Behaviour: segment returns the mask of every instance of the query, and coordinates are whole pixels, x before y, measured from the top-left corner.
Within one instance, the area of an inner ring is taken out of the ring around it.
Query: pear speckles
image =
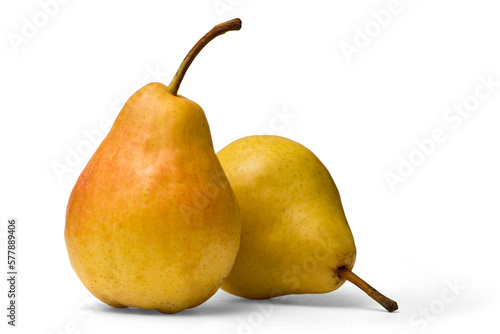
[[[191,61],[208,42],[222,33],[241,28],[241,20],[235,19],[215,27],[198,42],[185,59],[168,87],[160,83],[150,83],[139,90],[129,99],[117,117],[113,126],[81,174],[71,194],[67,210],[65,233],[66,244],[71,264],[81,281],[97,298],[113,307],[135,307],[158,310],[165,313],[174,313],[199,305],[209,299],[217,290],[223,278],[227,276],[234,262],[239,246],[241,227],[236,199],[214,151],[210,132],[205,114],[199,105],[177,94],[180,83]],[[192,193],[200,193],[212,188],[204,206],[195,206]],[[182,203],[193,208],[188,218],[182,212]]]
[[[242,235],[240,249],[234,267],[222,286],[223,290],[241,297],[258,299],[269,298],[279,295],[309,293],[325,293],[339,288],[347,279],[361,287],[368,286],[351,272],[356,256],[356,250],[353,237],[342,208],[339,192],[327,169],[313,153],[303,146],[286,138],[275,136],[251,136],[237,140],[219,151],[218,156],[234,190],[242,213]],[[398,307],[396,303],[368,289],[367,293],[391,311]],[[246,166],[252,166],[251,172]],[[340,277],[338,271],[345,275]]]
[[[331,276],[330,267],[341,262],[345,254],[355,254],[354,241],[343,212],[331,210],[331,199],[336,197],[336,187],[327,170],[315,155],[303,146],[286,138],[275,136],[250,136],[236,141],[219,151],[218,156],[234,190],[242,212],[243,230],[240,250],[232,271],[221,287],[228,292],[248,298],[268,298],[274,289],[279,289],[283,294],[329,292],[342,285]],[[311,260],[310,256],[323,248],[322,244],[315,241],[320,229],[324,231],[325,247],[336,244],[336,253],[332,253],[326,258],[319,258]],[[304,272],[303,264],[308,269],[312,268],[310,261],[314,262],[315,272]],[[342,231],[343,240],[337,240],[337,229]],[[252,166],[251,174],[243,166]]]

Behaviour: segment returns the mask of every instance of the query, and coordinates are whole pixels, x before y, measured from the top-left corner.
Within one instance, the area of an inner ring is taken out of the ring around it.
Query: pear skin
[[[262,135],[242,138],[226,146],[217,154],[233,188],[240,207],[242,223],[242,232],[240,249],[233,268],[221,288],[230,293],[241,297],[255,299],[270,298],[289,294],[326,293],[337,289],[348,279],[391,312],[397,309],[397,303],[382,295],[352,272],[356,257],[355,243],[343,209],[339,192],[328,170],[316,156],[303,145],[282,137]]]
[[[354,240],[343,210],[338,190],[329,172],[321,162],[310,150],[291,140],[277,136],[253,136],[240,139],[223,148],[217,155],[228,177],[240,205],[243,226],[240,250],[231,273],[222,285],[222,289],[238,296],[257,299],[289,294],[324,293],[332,291],[340,287],[345,282],[337,274],[337,268],[345,266],[352,270],[355,261],[356,251]]]
[[[109,133],[85,167],[71,193],[66,214],[65,239],[71,265],[82,282],[94,296],[112,307],[136,307],[146,309],[156,309],[164,313],[173,313],[202,304],[214,294],[230,271],[236,257],[240,242],[241,224],[236,199],[215,153],[205,113],[199,105],[177,94],[177,90],[183,75],[174,77],[175,85],[168,87],[160,83],[148,84],[135,93],[127,102],[117,117]],[[181,66],[184,73],[192,59],[185,60]],[[225,26],[225,31],[236,30],[234,21],[231,26]],[[208,39],[221,34],[219,30]],[[192,50],[188,56],[199,53]]]

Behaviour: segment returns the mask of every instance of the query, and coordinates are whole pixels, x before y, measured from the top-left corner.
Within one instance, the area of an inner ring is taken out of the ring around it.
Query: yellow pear
[[[206,116],[199,105],[177,94],[182,78],[193,59],[210,40],[227,31],[241,29],[241,20],[235,19],[216,26],[199,41],[188,54],[168,87],[160,83],[148,84],[135,93],[125,104],[109,133],[85,167],[72,191],[67,208],[65,231],[65,240],[71,264],[79,278],[92,294],[105,303],[115,307],[136,307],[146,309],[156,309],[164,313],[173,313],[202,304],[215,293],[233,265],[239,246],[241,227],[237,202],[214,150]]]
[[[288,294],[325,293],[338,289],[347,279],[356,284],[390,311],[398,309],[395,302],[383,296],[351,272],[357,255],[354,240],[345,216],[338,190],[328,170],[312,152],[300,144],[281,136],[247,136],[228,145],[217,154],[237,198],[240,208],[242,223],[242,233],[239,253],[230,274],[222,285],[222,289],[237,296],[254,299],[270,298]]]

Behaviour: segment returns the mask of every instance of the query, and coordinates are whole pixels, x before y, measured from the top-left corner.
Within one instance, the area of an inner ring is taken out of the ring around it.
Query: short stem
[[[386,309],[387,311],[392,312],[398,309],[398,306],[396,302],[388,298],[380,293],[375,289],[356,275],[352,271],[345,267],[338,268],[338,273],[341,278],[349,281],[358,287],[362,290]]]
[[[168,87],[171,93],[176,96],[180,85],[187,70],[194,59],[201,50],[212,40],[218,36],[232,30],[240,30],[242,23],[240,19],[237,18],[217,25],[200,39],[187,55],[183,61],[180,66]]]

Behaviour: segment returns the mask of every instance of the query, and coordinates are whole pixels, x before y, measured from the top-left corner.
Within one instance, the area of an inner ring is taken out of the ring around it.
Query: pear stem
[[[352,271],[345,267],[339,267],[338,270],[338,274],[341,278],[349,281],[365,292],[369,296],[376,301],[385,308],[388,312],[392,312],[398,309],[398,306],[396,302],[388,298],[380,293],[374,288],[352,272]]]
[[[241,29],[242,23],[239,18],[236,18],[219,24],[214,27],[197,42],[184,59],[172,80],[168,87],[168,88],[173,95],[176,96],[180,85],[187,70],[194,59],[203,48],[211,41],[218,36],[223,34],[229,31]]]

